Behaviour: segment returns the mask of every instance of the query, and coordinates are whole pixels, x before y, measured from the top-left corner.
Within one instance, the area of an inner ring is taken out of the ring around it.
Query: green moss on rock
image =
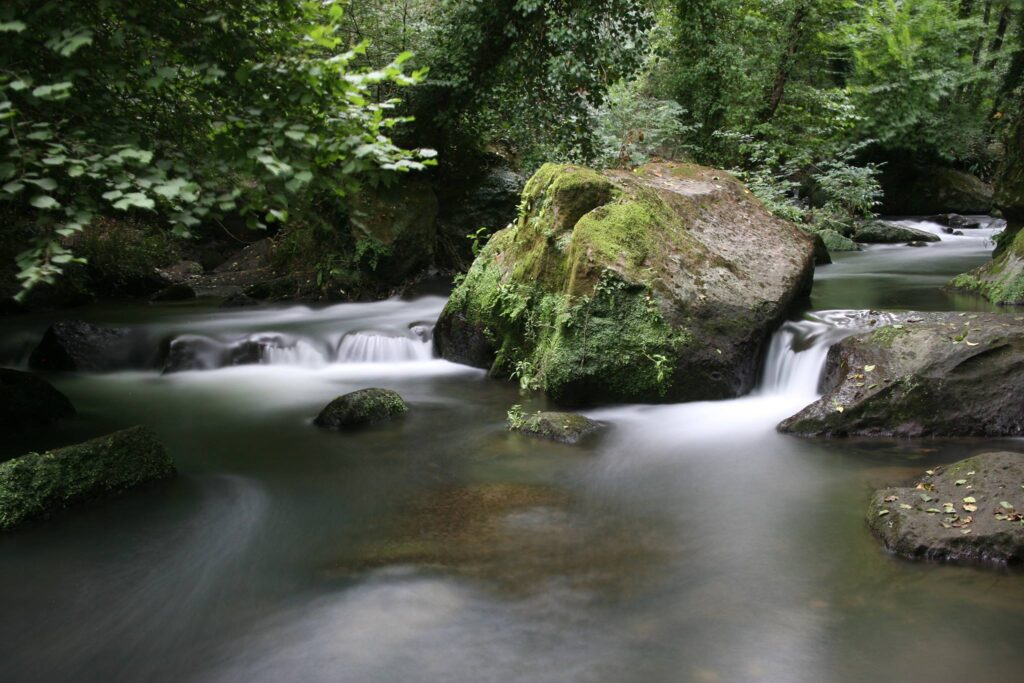
[[[539,411],[531,415],[523,414],[516,405],[509,413],[508,420],[508,429],[512,431],[572,445],[577,443],[589,435],[601,429],[601,424],[579,414],[562,412]]]
[[[518,378],[523,387],[541,389],[560,402],[641,401],[675,398],[723,398],[751,388],[760,344],[789,302],[805,287],[812,272],[813,243],[790,224],[774,219],[731,178],[710,169],[690,168],[683,179],[674,176],[674,165],[653,165],[635,173],[601,173],[577,167],[547,164],[527,183],[517,222],[493,236],[451,298],[439,322],[435,338],[444,358],[491,368],[492,375]]]
[[[958,276],[950,283],[953,287],[979,294],[996,304],[1013,305],[1024,305],[1024,231],[1020,231],[1016,235],[1012,243],[990,262],[976,269]]]
[[[835,251],[860,251],[859,245],[853,240],[832,229],[826,229],[818,232],[827,248],[830,252]]]
[[[144,427],[134,427],[80,444],[42,453],[31,453],[0,464],[0,529],[10,529],[24,522],[85,501],[115,494],[151,481],[167,478],[175,474],[175,468],[167,452],[152,432]]]
[[[366,425],[391,419],[406,412],[409,408],[400,395],[391,390],[376,388],[368,388],[346,394],[335,399],[323,409],[313,422],[319,427],[338,430]]]

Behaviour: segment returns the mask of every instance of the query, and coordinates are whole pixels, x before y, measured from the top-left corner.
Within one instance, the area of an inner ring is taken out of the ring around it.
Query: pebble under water
[[[862,518],[872,490],[990,448],[1024,449],[1021,440],[806,440],[776,433],[775,424],[814,400],[828,345],[865,325],[865,309],[993,310],[984,300],[943,289],[949,278],[988,259],[998,223],[921,248],[882,245],[843,255],[817,271],[811,311],[783,325],[771,340],[758,390],[737,400],[670,405],[605,407],[585,413],[610,425],[603,435],[574,448],[506,432],[505,413],[516,402],[531,410],[546,406],[480,371],[433,358],[429,335],[445,300],[437,296],[363,304],[221,311],[202,304],[98,306],[72,313],[94,323],[133,326],[140,345],[178,344],[189,365],[170,372],[157,367],[53,377],[81,414],[39,447],[66,443],[144,422],[166,442],[182,474],[174,481],[68,513],[0,537],[0,669],[3,681],[347,682],[709,682],[1018,681],[1024,613],[1024,575],[911,563],[888,556],[870,535]],[[410,412],[398,421],[345,435],[315,429],[310,420],[333,397],[368,385],[395,389],[410,403]],[[0,362],[18,367],[54,316],[4,320]],[[255,364],[231,365],[240,349],[259,354]],[[26,445],[6,440],[0,458],[18,454]],[[907,224],[939,233],[937,224],[908,220]]]

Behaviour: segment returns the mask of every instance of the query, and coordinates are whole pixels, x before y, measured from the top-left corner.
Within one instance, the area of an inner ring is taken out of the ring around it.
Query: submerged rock
[[[29,363],[33,369],[51,371],[104,372],[131,366],[133,339],[132,331],[125,328],[112,328],[96,326],[82,321],[73,320],[57,322],[48,328],[39,344],[32,352]]]
[[[446,486],[417,496],[406,509],[375,533],[375,539],[332,567],[329,573],[339,575],[397,565],[444,571],[516,592],[550,589],[550,580],[578,589],[600,591],[602,595],[630,592],[646,580],[671,551],[662,531],[647,518],[641,522],[626,518],[619,509],[603,515],[588,507],[587,516],[574,514],[571,497],[564,491],[540,484],[504,482]]]
[[[632,173],[613,171],[599,173],[585,168],[547,164],[529,182],[523,194],[521,213],[516,223],[492,237],[450,299],[435,329],[436,348],[444,358],[491,369],[492,376],[517,377],[564,403],[711,399],[738,396],[754,385],[761,348],[771,330],[796,298],[807,292],[813,273],[813,240],[790,223],[772,217],[739,183],[723,172],[691,165],[653,164]]]
[[[0,529],[10,529],[24,522],[88,500],[113,495],[148,482],[169,477],[175,473],[175,468],[166,450],[151,431],[143,427],[134,427],[79,444],[43,453],[31,453],[0,464]]]
[[[872,220],[860,224],[855,228],[852,238],[857,243],[913,243],[936,242],[942,240],[939,236],[930,232],[893,224],[884,221]]]
[[[901,313],[889,315],[890,322],[872,331],[849,337],[832,347],[828,354],[824,397],[779,424],[780,431],[809,436],[1018,436],[1024,433],[1024,319],[995,314]]]
[[[314,424],[323,428],[341,430],[388,420],[407,412],[408,406],[399,394],[391,390],[376,388],[367,388],[346,394],[331,401],[314,420]]]
[[[287,343],[282,337],[275,335],[260,335],[232,342],[224,342],[206,337],[191,335],[184,335],[174,339],[170,342],[162,370],[163,374],[197,370],[209,370],[217,368],[259,364],[263,362],[269,349],[286,347]]]
[[[76,411],[68,398],[43,379],[31,373],[0,368],[0,427],[7,433],[36,429],[48,426],[60,419],[74,415]]]
[[[868,525],[890,552],[909,559],[1002,566],[1020,566],[1024,560],[1024,452],[990,452],[975,456],[946,467],[929,470],[915,486],[883,489],[875,493],[867,510]]]
[[[600,423],[578,414],[562,412],[545,412],[535,412],[531,415],[519,415],[510,413],[508,424],[508,430],[572,445],[577,443],[587,436],[601,429]]]

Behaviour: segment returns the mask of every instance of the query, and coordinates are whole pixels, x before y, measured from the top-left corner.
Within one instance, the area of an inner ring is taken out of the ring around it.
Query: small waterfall
[[[807,320],[798,322],[787,322],[773,335],[767,351],[763,373],[758,393],[769,395],[793,395],[816,396],[818,388],[827,355],[831,342],[827,333],[831,328],[827,323]]]
[[[818,312],[804,320],[786,322],[776,331],[771,340],[765,358],[761,381],[756,393],[763,396],[769,395],[803,397],[812,400],[819,395],[819,388],[829,349],[843,338],[892,321],[890,315],[873,311],[838,310]]]
[[[374,363],[419,361],[430,360],[433,356],[433,352],[430,329],[423,326],[415,326],[410,330],[416,337],[389,335],[377,332],[359,332],[346,335],[340,342],[336,356],[336,363]]]
[[[322,351],[309,342],[302,340],[297,340],[294,344],[286,346],[269,345],[262,348],[261,363],[271,365],[293,365],[312,368],[320,367],[327,364],[329,360]]]

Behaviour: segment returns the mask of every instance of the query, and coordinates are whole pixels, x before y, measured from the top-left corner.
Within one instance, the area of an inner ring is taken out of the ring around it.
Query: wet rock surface
[[[71,320],[58,322],[48,328],[39,344],[32,352],[29,362],[33,369],[51,371],[102,372],[146,365],[144,359],[135,357],[135,335],[131,329],[103,327],[80,321]]]
[[[605,402],[715,399],[741,395],[754,385],[761,346],[794,300],[807,293],[813,273],[814,241],[792,224],[770,216],[742,185],[722,171],[684,164],[652,164],[632,173],[594,171],[580,167],[547,164],[526,184],[519,221],[492,237],[445,308],[435,331],[437,350],[446,359],[489,368],[496,377],[516,377],[565,405]]]
[[[925,231],[882,221],[867,221],[857,226],[852,235],[853,242],[862,243],[887,243],[891,244],[937,242],[941,239],[938,235]]]
[[[168,453],[153,432],[143,427],[134,427],[79,444],[41,453],[31,453],[0,463],[0,530],[11,529],[25,522],[89,500],[114,495],[149,482],[174,476],[175,469]]]
[[[323,409],[313,422],[316,426],[327,429],[340,430],[368,425],[392,419],[408,411],[408,406],[399,394],[391,390],[376,388],[367,388],[346,394],[335,399]]]
[[[779,425],[780,431],[808,436],[1019,436],[1024,432],[1024,316],[956,313],[894,313],[877,315],[872,330],[849,337],[832,347],[827,358],[823,397]]]
[[[974,456],[948,466],[928,470],[919,480],[908,486],[882,489],[873,495],[866,514],[868,525],[890,552],[909,559],[1020,568],[1024,560],[1024,452],[990,452]]]
[[[573,413],[544,411],[535,413],[531,415],[523,415],[515,419],[510,418],[508,427],[510,431],[572,445],[601,430],[604,425],[581,415]]]

